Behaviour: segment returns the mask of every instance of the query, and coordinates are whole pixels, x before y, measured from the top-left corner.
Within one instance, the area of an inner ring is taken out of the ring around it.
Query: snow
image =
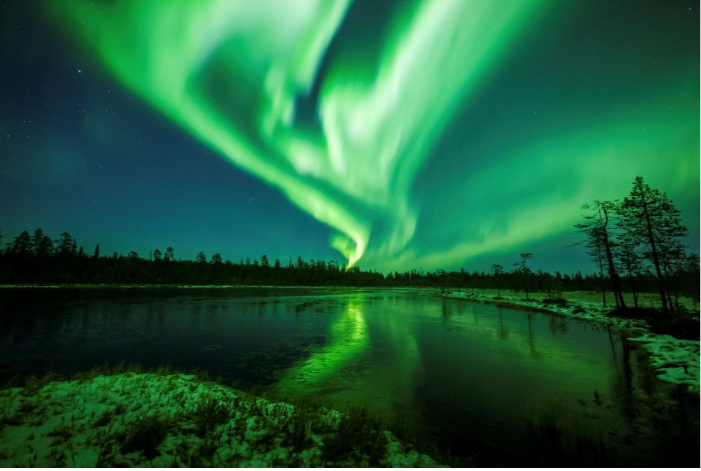
[[[640,337],[627,339],[630,341],[642,343],[643,347],[651,353],[650,361],[652,365],[658,372],[658,378],[676,384],[686,385],[690,391],[699,392],[700,354],[699,341],[681,340],[669,335],[658,335],[647,333]]]
[[[542,299],[544,293],[531,293],[530,300],[524,299],[525,293],[502,290],[500,299],[496,297],[496,292],[488,294],[481,292],[474,294],[462,292],[453,292],[443,296],[450,298],[456,298],[482,302],[500,304],[507,306],[518,307],[563,315],[574,318],[593,321],[622,328],[637,329],[647,329],[647,324],[644,320],[636,319],[626,319],[609,316],[611,309],[603,307],[602,303],[580,293],[568,292],[562,294],[569,301],[563,305],[548,303],[534,298],[539,295]]]
[[[586,293],[576,292],[563,292],[563,297],[569,301],[565,304],[560,305],[533,299],[537,295],[542,298],[544,293],[531,293],[530,300],[523,299],[524,293],[502,290],[500,299],[496,298],[497,291],[475,290],[476,294],[455,291],[444,295],[444,297],[499,304],[504,306],[529,309],[552,313],[578,319],[588,320],[645,334],[641,337],[629,338],[630,341],[642,343],[644,347],[650,354],[650,362],[658,372],[658,379],[676,384],[686,385],[691,392],[699,393],[700,385],[699,341],[678,339],[669,335],[656,334],[649,331],[649,326],[644,320],[619,318],[610,315],[611,309],[604,307],[602,303]]]
[[[345,415],[325,408],[303,410],[287,403],[273,403],[218,384],[202,382],[193,376],[126,373],[114,376],[100,376],[84,381],[57,381],[41,386],[5,389],[0,394],[0,467],[50,467],[63,466],[82,467],[111,466],[167,467],[174,466],[203,467],[215,466],[260,467],[311,467],[324,466],[347,467],[387,466],[404,467],[438,467],[432,459],[401,443],[390,432],[384,431],[383,451],[376,461],[357,449],[338,456],[331,462],[324,453],[324,442],[338,433]]]

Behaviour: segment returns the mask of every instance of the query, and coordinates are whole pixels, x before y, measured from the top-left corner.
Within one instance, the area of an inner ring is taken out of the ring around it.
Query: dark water
[[[592,323],[456,300],[445,300],[420,291],[333,289],[167,289],[0,290],[0,381],[50,371],[68,374],[108,363],[137,362],[148,367],[166,364],[181,368],[202,368],[236,386],[270,391],[282,396],[323,398],[341,409],[349,404],[364,405],[387,418],[406,420],[413,433],[457,454],[477,456],[477,465],[607,464],[612,465],[699,465],[699,400],[676,386],[656,380],[641,349],[624,341],[625,335]]]

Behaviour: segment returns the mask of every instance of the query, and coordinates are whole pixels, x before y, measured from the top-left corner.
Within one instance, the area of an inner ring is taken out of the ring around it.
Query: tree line
[[[603,291],[605,304],[607,285],[614,294],[617,308],[626,308],[622,293],[631,291],[637,308],[639,293],[656,291],[661,295],[665,312],[678,309],[678,296],[698,297],[699,277],[699,256],[685,254],[679,238],[686,234],[686,229],[680,224],[679,214],[665,194],[651,189],[640,178],[635,181],[632,193],[622,201],[595,201],[585,206],[584,222],[576,226],[585,236],[583,243],[596,264],[599,272],[591,274],[533,271],[528,265],[533,253],[522,253],[510,271],[495,263],[489,271],[446,270],[426,271],[421,269],[386,273],[346,266],[333,261],[295,259],[284,262],[264,255],[257,259],[247,259],[236,262],[226,260],[218,253],[208,257],[201,251],[193,260],[177,259],[173,247],[168,247],[163,251],[157,248],[144,257],[133,251],[126,254],[102,255],[99,244],[88,254],[71,234],[64,232],[55,240],[37,228],[32,236],[25,230],[0,250],[0,284],[34,284],[149,284],[327,286],[420,287],[476,289],[496,289],[500,298],[502,289],[521,290],[527,299],[532,291],[547,292],[551,300],[562,296],[562,291]]]

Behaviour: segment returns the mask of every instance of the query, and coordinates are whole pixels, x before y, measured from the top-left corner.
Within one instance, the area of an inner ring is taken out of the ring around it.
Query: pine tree
[[[201,263],[207,263],[206,257],[204,253],[203,252],[199,252],[196,257],[196,262]]]
[[[32,238],[32,249],[35,255],[39,258],[47,257],[51,254],[53,246],[51,239],[43,233],[42,229],[36,229]]]
[[[53,246],[53,242],[49,236],[44,236],[38,249],[38,256],[41,257],[53,255],[54,250]]]
[[[71,249],[73,245],[73,239],[71,235],[67,232],[63,232],[58,240],[56,240],[57,250],[60,254],[65,256],[71,254]]]
[[[665,274],[665,264],[675,257],[674,253],[679,248],[678,239],[686,235],[688,231],[681,223],[680,214],[666,194],[650,187],[644,182],[642,177],[637,177],[633,183],[633,187],[629,196],[624,199],[619,209],[620,220],[619,225],[627,234],[633,244],[644,247],[643,254],[653,265],[657,281],[663,313],[668,313],[671,309]]]
[[[31,240],[31,249],[33,253],[37,256],[39,255],[39,250],[41,246],[44,236],[43,231],[40,227],[34,231],[34,235]]]
[[[611,233],[611,218],[618,206],[615,203],[608,201],[596,201],[583,205],[582,209],[592,212],[587,215],[582,215],[586,222],[574,225],[578,230],[585,235],[586,239],[585,241],[590,250],[590,255],[595,256],[601,262],[605,262],[614,296],[617,309],[626,309],[619,276],[615,265],[614,252],[615,243]],[[600,264],[600,274],[603,279],[603,271]]]
[[[30,253],[32,244],[30,235],[27,231],[23,231],[19,236],[15,237],[11,248],[11,252],[24,255]]]
[[[515,267],[518,267],[513,271],[521,278],[526,295],[526,299],[530,301],[529,295],[530,277],[532,273],[530,269],[527,265],[527,261],[532,258],[533,254],[531,253],[520,253],[521,261],[514,264]]]
[[[210,262],[212,264],[222,264],[222,258],[220,254],[218,253],[217,253],[213,255]],[[199,260],[199,254],[198,256],[198,262]],[[203,256],[205,255],[201,253]]]
[[[503,272],[504,267],[502,265],[498,264],[493,264],[491,268],[492,273],[494,277],[494,281],[498,291],[498,298],[501,298],[500,291],[500,282],[499,278],[500,276]]]

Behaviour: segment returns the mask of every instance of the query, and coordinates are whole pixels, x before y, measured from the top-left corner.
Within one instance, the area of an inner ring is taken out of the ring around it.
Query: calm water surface
[[[624,341],[625,335],[593,323],[463,301],[436,298],[430,292],[399,290],[317,289],[126,289],[97,290],[0,290],[0,381],[53,370],[68,374],[108,363],[137,362],[147,366],[169,365],[183,368],[200,367],[236,386],[268,391],[288,397],[312,397],[330,401],[341,410],[351,404],[364,405],[389,419],[405,419],[414,433],[439,441],[439,445],[455,452],[478,456],[478,464],[538,464],[544,455],[556,453],[542,444],[553,424],[563,433],[587,443],[603,442],[607,463],[614,465],[649,465],[679,462],[699,466],[699,398],[687,395],[678,387],[658,381],[651,372],[644,351]]]

